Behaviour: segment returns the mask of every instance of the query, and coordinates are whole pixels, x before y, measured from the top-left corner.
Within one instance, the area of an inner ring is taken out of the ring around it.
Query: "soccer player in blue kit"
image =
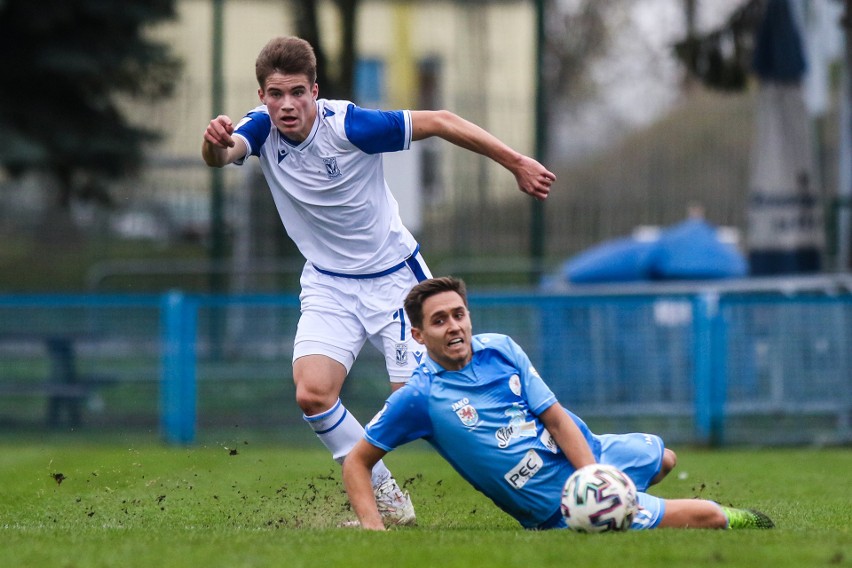
[[[429,279],[414,286],[403,304],[411,323],[413,338],[425,347],[426,353],[418,357],[422,362],[406,385],[392,394],[343,463],[343,478],[351,504],[363,529],[384,529],[370,485],[370,469],[388,452],[415,439],[425,439],[466,480],[527,529],[567,528],[559,507],[562,490],[570,474],[587,464],[604,463],[618,467],[636,483],[640,507],[630,528],[682,527],[697,528],[772,528],[772,520],[758,511],[724,507],[710,500],[688,499],[665,500],[645,492],[649,486],[660,481],[675,466],[676,457],[657,436],[648,434],[594,435],[580,418],[561,406],[523,351],[510,337],[494,333],[473,335],[464,282],[451,277]]]
[[[236,125],[224,114],[212,119],[205,130],[201,156],[211,168],[243,163],[249,156],[257,156],[285,229],[307,261],[301,276],[301,314],[294,341],[293,372],[297,402],[307,422],[339,464],[363,434],[363,427],[340,401],[340,392],[349,370],[367,339],[384,353],[392,390],[406,383],[417,363],[410,354],[417,348],[401,308],[406,294],[414,284],[430,276],[417,242],[401,221],[396,203],[384,179],[382,153],[409,149],[412,142],[435,136],[492,159],[513,174],[521,191],[537,199],[545,199],[556,176],[535,160],[520,154],[484,130],[448,111],[383,111],[363,109],[347,101],[318,99],[315,52],[308,42],[294,37],[275,37],[259,53],[255,68],[261,105],[247,113]],[[403,492],[380,460],[372,470],[371,483],[385,522],[411,525],[416,518],[408,494]]]

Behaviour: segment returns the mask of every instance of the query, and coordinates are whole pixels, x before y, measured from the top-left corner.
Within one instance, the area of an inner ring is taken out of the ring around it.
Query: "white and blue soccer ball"
[[[629,529],[638,507],[637,498],[637,490],[632,480],[620,470],[610,465],[593,464],[575,471],[569,478],[564,487],[561,502],[561,512],[569,528],[578,532],[593,533],[611,531],[624,531]]]

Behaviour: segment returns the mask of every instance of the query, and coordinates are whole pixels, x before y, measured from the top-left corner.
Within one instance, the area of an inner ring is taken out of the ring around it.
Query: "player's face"
[[[311,132],[316,115],[316,106],[315,102],[318,94],[318,87],[316,83],[311,84],[306,76],[302,74],[290,74],[274,73],[266,79],[265,88],[258,90],[261,102],[266,105],[272,121],[279,131],[291,140],[298,142],[304,141]]]
[[[412,333],[415,340],[423,344],[433,360],[447,370],[460,370],[469,363],[472,357],[472,325],[469,313],[460,295],[455,292],[449,291],[436,294],[426,299],[423,304],[423,329],[413,328]]]

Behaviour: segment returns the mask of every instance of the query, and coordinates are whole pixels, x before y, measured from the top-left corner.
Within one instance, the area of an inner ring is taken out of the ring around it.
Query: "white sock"
[[[341,465],[347,454],[364,435],[364,429],[355,417],[343,405],[339,398],[331,409],[319,414],[311,416],[303,416],[321,441],[332,454],[333,459]],[[372,469],[372,487],[377,487],[392,476],[390,472],[381,460]]]

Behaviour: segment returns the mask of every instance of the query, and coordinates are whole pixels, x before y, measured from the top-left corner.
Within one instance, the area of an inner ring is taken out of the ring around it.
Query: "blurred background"
[[[526,347],[562,400],[602,430],[657,430],[669,439],[702,443],[836,443],[850,440],[852,356],[850,292],[850,154],[848,0],[214,0],[0,0],[0,120],[6,140],[0,153],[0,431],[136,429],[183,444],[238,427],[284,437],[304,428],[293,400],[289,354],[298,314],[298,277],[303,260],[284,232],[257,163],[211,171],[199,157],[203,130],[217,113],[237,119],[259,103],[253,63],[261,47],[274,35],[300,35],[318,49],[320,97],[349,99],[366,108],[451,109],[543,163],[559,177],[546,204],[531,202],[501,167],[435,139],[384,159],[388,181],[433,273],[463,276],[474,293],[476,330],[510,332]],[[382,359],[366,347],[345,392],[359,417],[367,421],[386,394]]]

